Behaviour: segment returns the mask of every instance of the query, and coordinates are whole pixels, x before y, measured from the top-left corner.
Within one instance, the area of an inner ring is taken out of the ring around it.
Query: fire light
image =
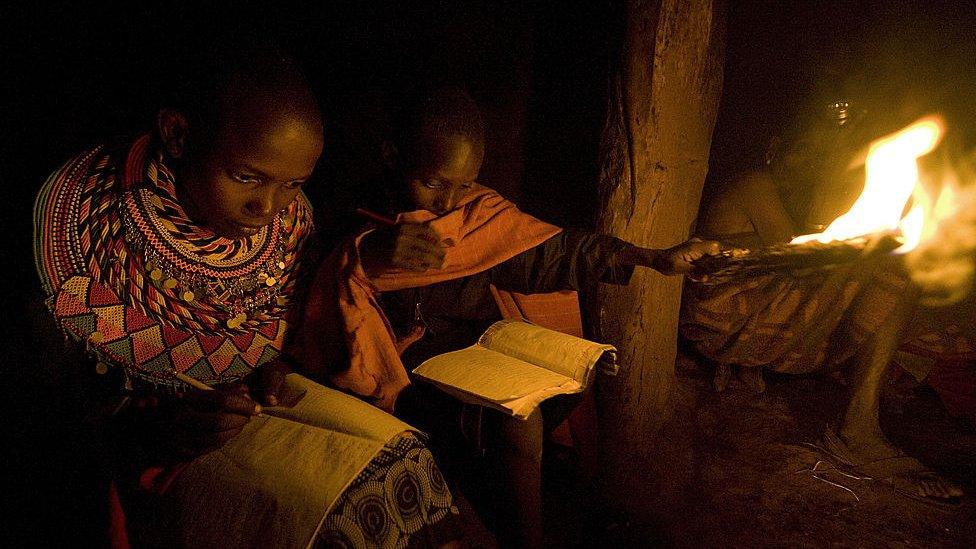
[[[939,143],[944,132],[944,124],[940,118],[931,116],[922,119],[895,133],[877,140],[870,145],[866,162],[866,176],[864,189],[852,207],[833,221],[823,232],[796,237],[791,243],[796,244],[813,241],[824,243],[840,240],[847,240],[873,234],[899,232],[905,244],[896,251],[902,253],[907,252],[919,244],[929,222],[927,218],[931,212],[925,203],[931,203],[919,179],[918,158],[932,151]],[[907,203],[915,196],[912,209],[903,216]]]
[[[976,187],[962,185],[953,171],[948,169],[939,179],[940,188],[930,193],[920,180],[918,159],[934,150],[939,144],[945,131],[943,120],[935,115],[921,119],[900,131],[873,142],[867,151],[865,189],[850,209],[832,222],[823,232],[797,237],[790,244],[801,244],[807,242],[831,243],[881,235],[894,235],[901,244],[893,253],[902,255],[910,277],[921,291],[921,303],[929,305],[946,305],[963,299],[971,291],[976,273]]]

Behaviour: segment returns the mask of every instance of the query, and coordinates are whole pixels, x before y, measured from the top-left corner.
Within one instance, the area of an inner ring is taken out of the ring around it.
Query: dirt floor
[[[946,507],[920,502],[897,493],[881,482],[844,476],[825,455],[814,449],[823,428],[841,406],[844,387],[834,379],[821,377],[768,376],[766,393],[758,395],[734,380],[722,394],[712,390],[710,379],[688,371],[678,375],[687,407],[680,411],[677,427],[684,434],[671,438],[676,446],[691,446],[680,466],[673,468],[673,483],[633,475],[629,490],[642,495],[627,507],[637,511],[626,516],[613,513],[571,481],[574,464],[572,453],[551,450],[547,463],[547,491],[550,545],[557,547],[976,547],[976,497],[965,497],[958,505]],[[948,418],[935,392],[905,375],[897,382],[887,382],[881,413],[882,424],[891,441],[964,487],[965,492],[976,495],[976,430],[969,421]],[[655,459],[653,451],[635,459]]]

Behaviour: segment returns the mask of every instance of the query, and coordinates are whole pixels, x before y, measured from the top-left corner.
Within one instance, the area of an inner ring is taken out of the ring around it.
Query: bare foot
[[[905,454],[896,447],[892,445],[879,433],[866,436],[861,433],[852,435],[842,432],[838,434],[829,428],[825,430],[823,440],[825,449],[861,474],[886,483],[905,495],[917,497],[939,502],[948,502],[958,499],[964,495],[960,487],[949,481],[914,458]]]

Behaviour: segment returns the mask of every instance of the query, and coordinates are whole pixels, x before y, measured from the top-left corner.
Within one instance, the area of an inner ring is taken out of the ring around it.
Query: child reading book
[[[599,282],[626,284],[634,265],[650,266],[665,274],[686,273],[692,260],[719,249],[715,242],[687,242],[665,250],[641,248],[612,237],[561,229],[525,214],[494,191],[475,182],[485,153],[484,130],[477,106],[465,92],[456,88],[440,88],[421,95],[400,112],[391,141],[385,147],[390,174],[384,203],[372,205],[373,211],[396,220],[394,225],[368,225],[345,240],[319,268],[310,290],[292,351],[308,371],[395,414],[432,434],[431,444],[443,458],[456,446],[461,403],[427,383],[412,384],[406,370],[433,356],[471,346],[500,315],[491,297],[490,286],[526,294],[592,288]],[[503,479],[490,488],[501,511],[516,515],[499,519],[501,541],[506,545],[539,546],[542,542],[541,497],[541,460],[544,429],[555,425],[572,407],[572,400],[552,398],[522,419],[504,413],[486,413],[486,435],[494,444],[493,459]]]
[[[56,525],[74,535],[71,545],[110,545],[84,536],[83,509],[102,489],[112,546],[303,547],[314,545],[437,546],[456,540],[455,510],[432,457],[406,424],[352,397],[290,373],[277,358],[284,345],[288,312],[311,228],[311,210],[299,189],[312,172],[324,145],[318,105],[297,65],[274,47],[207,35],[202,48],[195,48],[177,73],[160,75],[157,84],[181,84],[162,105],[151,134],[83,152],[55,172],[40,189],[35,208],[35,257],[40,291],[33,312],[33,373],[41,383],[34,399],[63,418],[39,431],[68,434],[55,448],[73,467],[37,469],[63,482],[48,500],[75,494]],[[85,472],[103,483],[81,491],[75,462],[94,465]],[[427,488],[408,497],[380,488],[384,483]],[[358,513],[366,500],[378,512]]]

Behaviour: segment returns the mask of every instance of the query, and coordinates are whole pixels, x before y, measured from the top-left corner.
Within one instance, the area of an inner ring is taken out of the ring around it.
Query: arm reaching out
[[[720,244],[715,241],[704,241],[697,239],[692,239],[683,243],[667,249],[659,249],[643,248],[631,245],[622,249],[618,252],[617,259],[620,264],[650,267],[666,275],[682,275],[690,272],[694,261],[706,255],[716,255],[720,250]]]

